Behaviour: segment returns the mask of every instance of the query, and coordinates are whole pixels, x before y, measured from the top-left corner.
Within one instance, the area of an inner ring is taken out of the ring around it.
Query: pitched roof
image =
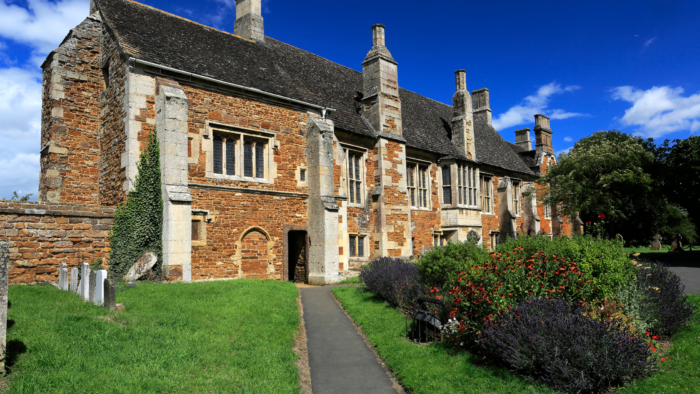
[[[303,101],[336,109],[333,119],[337,128],[363,135],[375,137],[374,133],[366,126],[358,112],[354,97],[356,92],[362,92],[362,73],[268,37],[262,42],[252,42],[235,35],[211,28],[130,0],[97,0],[103,19],[109,25],[127,54],[138,59]],[[403,134],[408,146],[458,158],[466,158],[450,140],[452,107],[401,88],[399,93],[402,105]],[[477,161],[528,174],[532,173],[494,129],[477,126],[475,133]]]

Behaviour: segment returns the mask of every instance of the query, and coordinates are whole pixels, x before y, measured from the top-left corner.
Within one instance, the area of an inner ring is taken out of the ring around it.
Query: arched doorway
[[[308,283],[308,235],[304,226],[290,226],[285,229],[284,262],[285,266],[284,268],[285,274],[284,279],[296,283]]]

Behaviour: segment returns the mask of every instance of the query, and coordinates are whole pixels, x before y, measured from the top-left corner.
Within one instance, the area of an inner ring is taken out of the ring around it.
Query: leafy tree
[[[669,201],[687,210],[688,216],[694,223],[700,223],[700,136],[692,136],[684,140],[675,139],[672,145],[668,139],[654,151],[660,165],[657,177],[664,186],[664,190]]]
[[[655,156],[650,150],[651,142],[614,130],[597,132],[577,142],[568,154],[564,153],[560,155],[558,164],[548,170],[547,174],[539,179],[538,183],[543,186],[541,198],[546,204],[556,205],[560,204],[563,215],[574,215],[578,212],[584,221],[594,221],[601,214],[605,214],[609,223],[608,232],[612,235],[619,233],[626,239],[634,243],[646,243],[661,226],[667,202],[661,190],[661,184],[652,176],[656,163]]]
[[[154,252],[159,257],[155,270],[160,270],[162,263],[162,252],[163,204],[161,190],[161,180],[159,154],[159,148],[155,128],[149,138],[147,148],[142,152],[138,165],[138,173],[134,182],[134,189],[130,191],[124,204],[118,207],[114,219],[114,223],[109,238],[111,250],[109,260],[110,276],[114,278],[122,278],[141,255],[147,252]]]
[[[17,191],[14,191],[12,196],[9,201],[29,201],[30,197],[33,195],[32,193],[21,196],[20,197]],[[1,200],[5,201],[7,200],[3,199]]]

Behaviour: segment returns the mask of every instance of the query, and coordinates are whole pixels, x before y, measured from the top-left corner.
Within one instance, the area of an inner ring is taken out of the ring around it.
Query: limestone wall
[[[58,282],[60,263],[65,263],[70,267],[78,267],[81,262],[91,262],[95,259],[102,259],[108,256],[109,248],[107,236],[112,226],[115,209],[95,206],[21,202],[0,201],[0,240],[9,241],[10,253],[9,278],[11,283],[31,283],[41,281]]]

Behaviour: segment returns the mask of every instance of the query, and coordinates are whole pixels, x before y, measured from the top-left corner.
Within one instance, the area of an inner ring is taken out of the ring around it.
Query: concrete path
[[[384,368],[378,363],[374,354],[357,332],[353,324],[331,295],[332,286],[300,288],[304,313],[304,320],[306,331],[312,387],[314,394],[354,394],[358,393],[397,394]]]

